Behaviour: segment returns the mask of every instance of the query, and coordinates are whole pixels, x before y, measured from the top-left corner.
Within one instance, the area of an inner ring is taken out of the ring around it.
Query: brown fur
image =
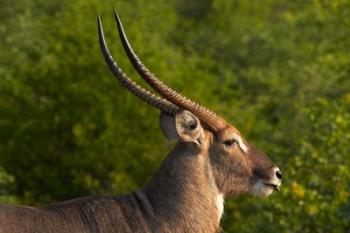
[[[152,94],[139,86],[126,76],[113,60],[105,43],[100,18],[98,20],[100,45],[106,61],[113,73],[123,85],[135,95],[149,104],[162,110],[160,124],[163,131],[168,139],[178,141],[175,147],[167,157],[151,180],[140,190],[124,196],[114,197],[86,197],[60,203],[41,208],[35,208],[18,206],[0,205],[0,233],[136,233],[140,232],[153,233],[214,233],[220,231],[220,220],[223,209],[223,198],[229,196],[237,196],[248,192],[262,196],[267,196],[280,186],[282,176],[279,170],[269,159],[266,155],[256,150],[245,141],[235,127],[226,123],[223,119],[205,108],[176,93],[150,74],[129,47],[125,45],[126,39],[116,14],[119,27],[126,51],[143,78],[147,78],[153,88],[163,90],[163,96],[167,96],[167,101]],[[195,114],[183,109],[192,109]]]
[[[118,197],[86,197],[48,206],[43,208],[18,207],[5,205],[0,205],[0,232],[22,233],[73,232],[81,233],[88,232],[92,233],[135,232],[152,232],[167,233],[194,232],[213,233],[220,231],[220,220],[221,214],[217,204],[217,197],[220,193],[226,196],[238,195],[248,192],[252,192],[254,185],[261,180],[267,181],[272,179],[274,165],[267,157],[250,146],[248,153],[244,153],[237,144],[229,148],[223,143],[227,138],[239,133],[235,128],[229,127],[223,132],[214,133],[204,128],[196,117],[187,112],[190,116],[182,116],[177,124],[179,140],[175,147],[164,161],[154,176],[140,191],[131,193],[127,195]],[[193,119],[197,121],[196,128],[187,127],[193,123]]]

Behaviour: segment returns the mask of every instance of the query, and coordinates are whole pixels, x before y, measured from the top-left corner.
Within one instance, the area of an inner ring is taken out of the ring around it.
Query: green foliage
[[[325,1],[289,1],[197,0],[189,2],[184,0],[154,1],[131,0],[125,1],[69,0],[21,0],[15,1],[1,0],[0,8],[0,201],[39,205],[90,194],[119,194],[141,186],[150,177],[172,146],[161,134],[158,124],[158,112],[148,107],[123,89],[112,77],[105,65],[97,44],[96,11],[101,12],[108,43],[115,57],[126,72],[139,81],[120,46],[112,17],[112,8],[116,6],[125,26],[130,41],[144,62],[169,85],[218,112],[240,129],[247,139],[267,153],[281,167],[285,178],[281,192],[266,199],[247,196],[231,199],[226,202],[223,221],[225,232],[346,232],[350,227],[350,42],[350,2],[345,0]]]
[[[10,175],[1,167],[0,168],[0,202],[3,203],[16,203],[17,201],[16,197],[15,196],[10,194],[12,190],[11,189],[14,182],[14,177]]]

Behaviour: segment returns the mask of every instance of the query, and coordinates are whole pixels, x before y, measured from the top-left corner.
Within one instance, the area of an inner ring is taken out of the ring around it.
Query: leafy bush
[[[133,47],[148,66],[169,85],[218,112],[240,129],[247,139],[267,153],[281,167],[285,178],[281,192],[266,199],[247,196],[229,199],[226,203],[223,221],[225,232],[346,232],[350,227],[350,51],[350,5],[348,1],[245,1],[241,0],[193,1],[129,0],[115,2]],[[157,111],[146,106],[124,90],[112,77],[105,65],[97,44],[96,11],[101,12],[108,43],[115,57],[126,72],[139,81],[120,46],[112,17],[113,3],[94,0],[59,1],[55,0],[2,0],[0,4],[0,150],[0,201],[39,205],[90,194],[119,194],[141,186],[153,173],[172,145],[165,140],[159,129]]]

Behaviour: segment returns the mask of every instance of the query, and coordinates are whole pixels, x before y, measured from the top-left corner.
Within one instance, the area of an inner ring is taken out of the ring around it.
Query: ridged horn
[[[175,116],[175,113],[179,111],[179,107],[173,104],[168,101],[161,98],[146,90],[137,84],[127,76],[117,64],[110,53],[105,41],[102,24],[99,14],[98,16],[97,14],[98,28],[99,44],[106,63],[113,74],[120,82],[120,83],[132,93],[139,98],[150,105],[159,109],[163,112],[171,116]]]
[[[125,34],[122,24],[116,11],[114,11],[115,18],[117,25],[118,30],[123,47],[129,59],[134,67],[142,78],[157,92],[169,101],[179,107],[190,111],[198,117],[202,121],[208,126],[215,131],[225,128],[227,124],[226,121],[215,113],[201,105],[189,99],[173,90],[157,78],[148,69],[140,60],[132,48]]]

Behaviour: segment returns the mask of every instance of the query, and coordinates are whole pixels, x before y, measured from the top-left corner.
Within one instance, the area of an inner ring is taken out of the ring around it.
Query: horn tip
[[[116,17],[119,21],[119,16],[116,10],[117,9],[112,10],[114,11],[114,12],[115,19]]]
[[[101,24],[101,18],[99,13],[97,12],[96,16],[97,14],[97,20],[99,27]]]
[[[116,10],[114,8],[114,14],[115,20],[119,29],[123,28],[122,27],[121,21],[118,14]]]

